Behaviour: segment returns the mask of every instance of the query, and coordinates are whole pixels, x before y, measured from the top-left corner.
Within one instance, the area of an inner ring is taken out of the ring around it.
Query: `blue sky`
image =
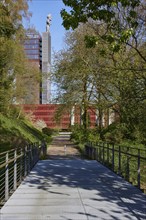
[[[25,27],[30,25],[34,25],[34,26],[40,33],[41,35],[46,29],[46,18],[48,14],[51,14],[52,16],[52,23],[50,28],[52,45],[52,53],[54,49],[56,51],[57,51],[63,48],[64,42],[63,44],[63,39],[66,31],[62,25],[62,19],[60,15],[60,13],[61,9],[65,8],[64,4],[63,4],[62,0],[32,0],[29,4],[29,10],[32,14],[32,17],[31,17],[29,22],[25,22]]]

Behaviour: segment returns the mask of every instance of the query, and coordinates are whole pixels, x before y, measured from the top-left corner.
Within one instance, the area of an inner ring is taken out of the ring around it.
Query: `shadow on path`
[[[2,209],[1,220],[32,220],[36,219],[43,220],[95,220],[142,220],[146,219],[146,196],[138,189],[130,184],[96,161],[78,159],[78,156],[74,159],[64,159],[65,155],[61,155],[61,151],[59,155],[55,155],[56,152],[52,151],[51,157],[54,156],[55,160],[49,159],[50,160],[39,161],[35,167],[8,201]],[[55,147],[61,147],[69,141],[66,136],[66,140],[63,142],[60,138],[55,140],[55,146],[57,141],[59,141],[60,145]]]

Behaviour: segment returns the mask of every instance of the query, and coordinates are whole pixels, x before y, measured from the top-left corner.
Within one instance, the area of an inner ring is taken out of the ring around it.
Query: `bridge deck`
[[[145,219],[145,204],[146,198],[144,194],[136,188],[132,186],[121,178],[116,175],[111,171],[95,161],[75,159],[50,160],[40,161],[38,163],[31,172],[29,176],[26,178],[15,192],[10,198],[1,210],[1,220],[69,220],[114,220],[126,220]]]

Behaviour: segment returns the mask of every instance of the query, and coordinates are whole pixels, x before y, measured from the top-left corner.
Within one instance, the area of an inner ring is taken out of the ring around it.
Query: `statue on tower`
[[[51,14],[48,14],[47,16],[46,27],[46,31],[49,32],[52,19],[52,18]]]

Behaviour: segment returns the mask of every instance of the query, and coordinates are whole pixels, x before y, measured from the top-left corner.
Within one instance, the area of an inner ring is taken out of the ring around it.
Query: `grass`
[[[27,143],[41,142],[42,140],[47,139],[46,135],[45,135],[40,131],[34,127],[31,123],[31,122],[24,118],[18,119],[10,117],[5,116],[1,114],[0,115],[0,152],[1,152],[14,148],[25,145]]]

